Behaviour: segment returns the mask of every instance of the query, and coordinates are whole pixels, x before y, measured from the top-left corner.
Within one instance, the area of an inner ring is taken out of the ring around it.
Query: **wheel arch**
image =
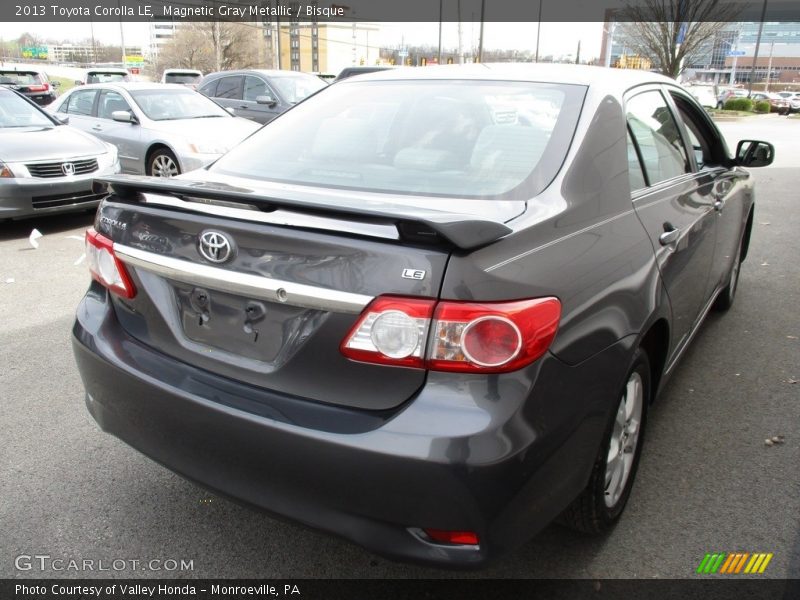
[[[144,169],[146,175],[148,170],[150,161],[153,154],[160,149],[169,150],[175,158],[181,172],[184,172],[184,168],[176,151],[169,145],[167,143],[158,141],[159,142],[154,142],[149,146],[145,155]]]
[[[639,347],[643,349],[647,355],[650,363],[651,377],[651,393],[650,402],[653,403],[657,397],[664,372],[669,351],[670,337],[669,325],[666,318],[661,317],[651,324],[640,340]]]

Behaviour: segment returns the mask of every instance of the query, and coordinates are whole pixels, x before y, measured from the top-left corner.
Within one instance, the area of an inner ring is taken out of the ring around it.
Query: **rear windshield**
[[[14,84],[21,85],[40,84],[43,82],[43,78],[38,73],[34,72],[1,71],[0,71],[0,84]]]
[[[130,81],[130,77],[128,74],[115,72],[90,72],[87,76],[87,84],[96,83],[110,83],[126,81]]]
[[[169,73],[164,75],[164,79],[165,83],[188,84],[195,84],[201,80],[202,76],[198,74],[192,73]]]
[[[481,81],[411,81],[350,82],[333,85],[272,122],[221,158],[210,170],[230,175],[297,184],[369,191],[468,198],[528,199],[545,188],[559,170],[569,147],[586,87],[538,83]]]

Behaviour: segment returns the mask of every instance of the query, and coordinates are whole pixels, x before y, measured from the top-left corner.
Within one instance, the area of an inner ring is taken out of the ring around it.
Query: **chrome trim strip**
[[[230,206],[183,200],[147,193],[145,197],[145,204],[155,206],[165,206],[197,213],[202,213],[222,217],[289,227],[300,227],[319,230],[350,233],[383,239],[400,240],[397,226],[372,223],[360,223],[344,219],[337,219],[297,213],[279,209],[271,212],[262,212],[252,205],[248,208],[239,208]]]
[[[217,290],[289,305],[333,312],[358,314],[374,298],[370,296],[274,279],[190,262],[185,260],[168,257],[144,251],[120,244],[114,243],[114,252],[126,264],[152,272],[167,278],[185,283],[204,286]]]

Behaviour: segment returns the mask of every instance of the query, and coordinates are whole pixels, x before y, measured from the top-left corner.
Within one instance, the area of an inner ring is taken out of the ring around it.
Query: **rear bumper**
[[[101,428],[176,472],[213,490],[316,528],[337,534],[390,558],[461,567],[480,566],[489,559],[522,544],[556,517],[587,483],[615,392],[607,395],[602,388],[619,389],[615,365],[623,365],[627,346],[621,342],[577,367],[568,367],[550,355],[512,377],[431,374],[418,396],[391,415],[337,408],[275,395],[270,392],[218,377],[150,350],[123,332],[102,289],[94,286],[80,304],[72,338],[75,354],[86,391],[86,406]],[[463,547],[434,544],[413,532],[417,528],[476,531],[480,545]],[[330,423],[348,421],[348,433]]]

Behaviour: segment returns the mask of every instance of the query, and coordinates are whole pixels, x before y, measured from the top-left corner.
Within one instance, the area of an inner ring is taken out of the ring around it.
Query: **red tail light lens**
[[[423,529],[424,533],[434,542],[443,544],[460,545],[479,545],[479,540],[478,536],[475,532],[467,531],[456,531],[433,529]]]
[[[136,290],[124,265],[116,256],[113,249],[113,242],[90,227],[86,233],[86,249],[87,263],[93,278],[114,293],[122,297],[130,299],[136,295]]]
[[[541,357],[549,347],[557,331],[562,306],[556,297],[506,302],[472,303],[383,296],[373,301],[366,309],[341,346],[342,354],[357,361],[444,371],[494,373],[515,371]]]
[[[47,83],[40,85],[32,85],[28,86],[28,90],[31,92],[45,92],[49,90],[49,85],[50,84]]]

